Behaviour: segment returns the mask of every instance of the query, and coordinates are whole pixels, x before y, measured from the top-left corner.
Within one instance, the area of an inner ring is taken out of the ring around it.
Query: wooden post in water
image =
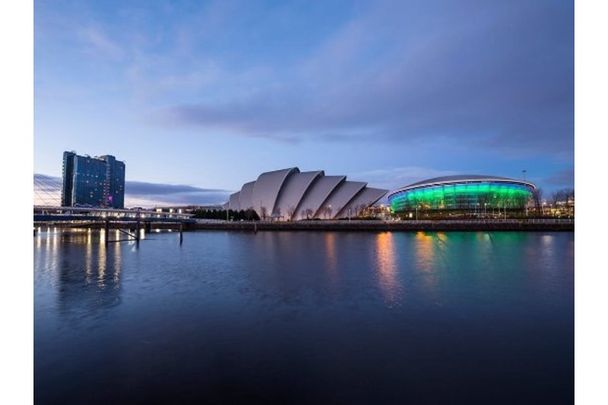
[[[183,224],[184,223],[180,222],[179,227],[179,240],[180,246],[182,245],[183,241]]]
[[[136,224],[136,228],[135,233],[136,244],[139,245],[140,235],[140,221],[138,217]]]

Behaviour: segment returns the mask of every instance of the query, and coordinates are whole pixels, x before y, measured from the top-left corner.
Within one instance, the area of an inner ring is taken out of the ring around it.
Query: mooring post
[[[104,242],[107,247],[109,240],[109,220],[107,219],[105,220],[104,229]]]
[[[179,240],[181,246],[183,242],[183,224],[184,223],[180,222],[179,227]]]
[[[136,226],[136,242],[139,243],[140,237],[141,227],[141,223],[139,219],[140,218],[138,218]]]

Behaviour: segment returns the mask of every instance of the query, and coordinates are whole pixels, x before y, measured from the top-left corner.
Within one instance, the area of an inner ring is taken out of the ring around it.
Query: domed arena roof
[[[530,182],[522,180],[498,176],[480,175],[474,174],[472,175],[454,175],[437,177],[413,183],[390,192],[389,197],[394,194],[400,192],[411,189],[425,187],[440,185],[460,183],[474,183],[487,182],[510,183],[524,184],[534,189],[537,187],[534,184]]]

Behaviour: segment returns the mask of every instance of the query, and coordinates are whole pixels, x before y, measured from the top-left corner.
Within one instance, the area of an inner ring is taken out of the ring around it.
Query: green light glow
[[[532,196],[532,188],[523,184],[496,182],[479,182],[475,183],[459,183],[417,188],[400,192],[389,197],[389,202],[394,213],[406,210],[425,209],[468,209],[519,208],[523,208]]]

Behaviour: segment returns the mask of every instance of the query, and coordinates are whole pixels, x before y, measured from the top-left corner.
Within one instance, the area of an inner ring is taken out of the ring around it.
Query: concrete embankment
[[[376,232],[381,231],[574,231],[574,220],[502,220],[482,221],[472,220],[468,221],[452,220],[440,221],[309,221],[287,222],[207,222],[203,221],[187,224],[185,230],[212,230],[257,231],[372,231]]]

